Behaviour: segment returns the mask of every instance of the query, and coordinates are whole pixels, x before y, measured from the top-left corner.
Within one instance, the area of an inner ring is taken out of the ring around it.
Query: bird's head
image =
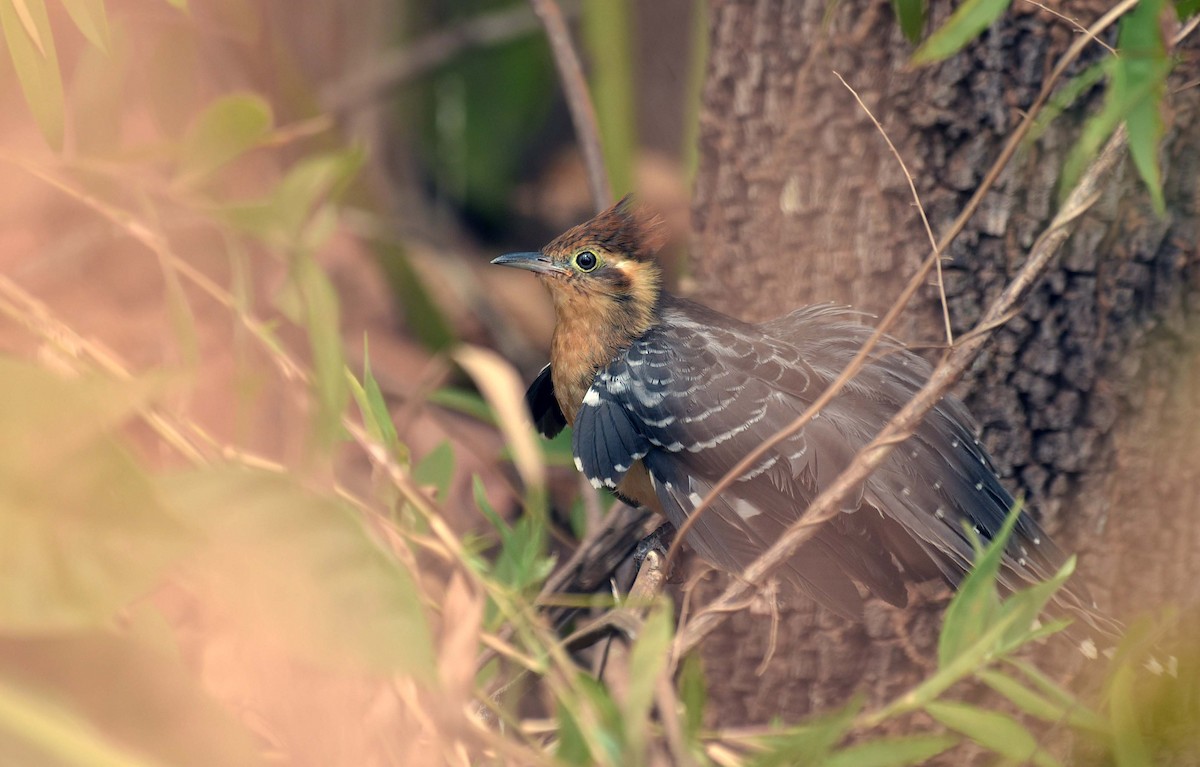
[[[645,212],[629,195],[592,219],[565,232],[539,251],[505,254],[493,260],[493,264],[510,266],[534,272],[548,288],[559,311],[576,311],[589,303],[594,310],[652,312],[658,301],[662,275],[654,256],[665,240],[660,219]]]

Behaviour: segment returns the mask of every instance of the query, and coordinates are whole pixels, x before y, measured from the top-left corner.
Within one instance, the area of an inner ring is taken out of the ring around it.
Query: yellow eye
[[[598,258],[591,250],[585,250],[576,254],[574,258],[574,265],[582,272],[590,272],[596,269],[600,263]]]

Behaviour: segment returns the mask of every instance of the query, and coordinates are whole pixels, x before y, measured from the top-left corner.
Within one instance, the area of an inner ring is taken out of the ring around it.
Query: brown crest
[[[614,205],[592,219],[569,230],[552,241],[543,251],[548,254],[573,252],[584,247],[596,247],[610,253],[617,254],[640,261],[649,261],[665,245],[667,237],[664,224],[661,217],[649,211],[629,194]]]

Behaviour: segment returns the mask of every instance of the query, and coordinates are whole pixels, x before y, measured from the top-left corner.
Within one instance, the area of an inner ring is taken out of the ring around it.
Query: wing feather
[[[746,325],[692,303],[672,298],[662,309],[661,321],[597,375],[577,417],[574,448],[582,471],[597,485],[615,486],[638,458],[644,459],[667,517],[680,527],[701,498],[739,460],[800,414],[844,368],[869,334],[845,308],[813,306],[761,326]],[[906,597],[903,581],[939,572],[954,584],[970,566],[973,552],[964,524],[975,528],[985,540],[996,532],[1014,502],[974,435],[974,424],[959,401],[947,397],[845,504],[846,517],[826,526],[791,559],[786,570],[801,587],[841,614],[856,614],[862,605],[851,578],[891,603],[902,604]],[[812,422],[777,446],[715,502],[694,527],[688,543],[714,564],[736,572],[742,570],[787,528],[928,378],[929,365],[891,339],[885,339],[870,363]],[[1022,514],[1001,578],[1011,588],[1054,572],[1064,559],[1029,514]],[[1082,587],[1070,599],[1091,603]]]

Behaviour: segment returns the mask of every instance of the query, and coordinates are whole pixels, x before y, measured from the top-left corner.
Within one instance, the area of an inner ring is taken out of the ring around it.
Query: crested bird
[[[665,291],[655,253],[666,241],[656,220],[627,197],[598,216],[563,233],[539,251],[501,255],[491,263],[532,271],[549,290],[556,316],[549,363],[534,380],[525,397],[539,432],[552,438],[570,423],[575,466],[596,486],[663,515],[679,530],[711,488],[744,456],[798,416],[840,374],[872,332],[850,308],[826,304],[806,307],[761,325],[743,322]],[[907,605],[907,582],[940,577],[956,585],[971,567],[974,549],[968,527],[986,542],[998,531],[1015,503],[977,437],[975,423],[961,401],[948,395],[824,525],[778,572],[832,611],[849,618],[860,618],[864,599],[857,585],[897,607]],[[930,365],[893,338],[884,338],[865,367],[805,427],[767,453],[696,519],[684,541],[719,568],[738,574],[775,541],[930,376]],[[1030,513],[1022,510],[1005,550],[998,581],[1008,590],[1052,577],[1067,559]],[[1056,596],[1059,605],[1109,636],[1117,625],[1100,614],[1076,576]]]

